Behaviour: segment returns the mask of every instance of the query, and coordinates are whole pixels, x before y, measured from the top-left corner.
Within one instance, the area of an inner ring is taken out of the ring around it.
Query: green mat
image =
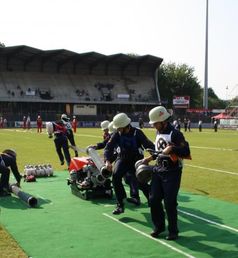
[[[116,200],[98,199],[85,201],[71,194],[70,188],[67,184],[66,179],[69,174],[65,171],[55,173],[56,176],[48,178],[40,178],[34,183],[22,183],[22,189],[38,198],[38,208],[31,208],[14,196],[0,199],[0,222],[24,250],[28,256],[35,258],[55,258],[88,257],[103,258],[107,257],[124,258],[144,257],[148,258],[163,257],[205,257],[238,257],[238,224],[237,220],[238,210],[237,205],[183,192],[179,196],[179,217],[180,237],[178,241],[174,242],[164,240],[166,233],[162,234],[161,239],[152,239],[149,235],[152,228],[149,209],[145,200],[139,208],[127,203],[125,213],[115,217],[111,213]]]

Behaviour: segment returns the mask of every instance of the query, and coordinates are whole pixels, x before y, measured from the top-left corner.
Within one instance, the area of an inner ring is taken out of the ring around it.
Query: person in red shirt
[[[37,119],[36,123],[37,121],[37,132],[40,133],[42,132],[42,119],[40,115],[38,115]]]
[[[76,134],[77,126],[77,121],[76,116],[73,116],[72,126],[74,134],[75,132]]]

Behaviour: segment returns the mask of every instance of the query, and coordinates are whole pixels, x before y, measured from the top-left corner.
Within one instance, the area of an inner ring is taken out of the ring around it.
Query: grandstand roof
[[[121,65],[122,67],[130,64],[134,64],[139,66],[144,65],[149,65],[155,69],[161,64],[163,60],[162,58],[150,55],[136,56],[138,55],[122,54],[122,53],[110,55],[104,55],[96,52],[78,53],[63,49],[53,50],[43,50],[31,47],[24,45],[19,46],[3,47],[0,48],[0,56],[10,60],[16,58],[21,61],[26,65],[36,58],[40,58],[44,62],[51,61],[56,62],[59,67],[67,63],[72,61],[76,64],[82,62],[90,66],[94,66],[101,62],[105,63],[108,65],[112,63],[116,63]]]

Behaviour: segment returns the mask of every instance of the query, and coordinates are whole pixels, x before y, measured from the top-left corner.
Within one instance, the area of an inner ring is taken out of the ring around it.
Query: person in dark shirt
[[[16,157],[17,156],[15,151],[10,149],[7,149],[2,152],[4,153],[0,153],[0,172],[1,176],[0,181],[0,197],[10,196],[9,189],[9,184],[10,172],[11,170],[17,182],[16,184],[19,188],[20,186],[21,178],[22,178],[21,174],[19,172],[17,164]]]
[[[144,159],[143,163],[148,165],[151,160],[156,159],[156,164],[153,170],[151,182],[150,208],[152,221],[154,225],[154,229],[150,236],[157,238],[161,233],[165,231],[165,213],[166,211],[168,222],[168,229],[169,235],[165,238],[168,240],[177,240],[179,232],[177,222],[177,197],[180,186],[182,171],[182,159],[185,158],[191,159],[189,145],[180,131],[175,129],[173,125],[169,122],[170,114],[163,106],[158,106],[149,111],[149,123],[155,128],[157,133],[155,143],[155,147],[156,153],[147,158]]]
[[[61,165],[64,165],[66,159],[66,161],[68,166],[69,166],[71,159],[70,155],[69,150],[67,135],[67,130],[63,122],[61,121],[58,121],[54,122],[47,122],[46,125],[47,132],[49,136],[49,138],[52,138],[54,134],[54,141],[57,153],[61,163]],[[63,148],[63,152],[62,154],[62,150]],[[64,156],[63,154],[64,152]]]
[[[75,157],[78,157],[78,149],[75,142],[74,135],[72,128],[71,121],[70,123],[70,119],[66,114],[62,114],[61,116],[61,120],[66,128],[67,131],[66,135],[71,145],[70,147],[74,150],[75,154]]]
[[[106,168],[111,172],[113,168],[113,174],[112,181],[117,201],[117,207],[113,210],[113,214],[120,214],[124,212],[124,200],[127,196],[122,182],[122,178],[127,174],[131,174],[130,183],[130,187],[134,186],[134,197],[139,199],[139,188],[143,191],[144,195],[148,198],[149,194],[149,189],[147,184],[142,184],[137,181],[135,174],[135,163],[144,157],[143,152],[143,148],[149,148],[153,149],[155,148],[154,144],[150,141],[140,129],[136,128],[131,125],[131,119],[124,113],[120,113],[113,117],[113,127],[117,130],[111,137],[104,149],[104,157]],[[119,151],[113,167],[112,168],[112,163],[114,160],[114,151],[116,147]]]
[[[97,150],[104,149],[111,136],[111,134],[114,132],[109,133],[109,127],[110,121],[106,120],[105,120],[101,122],[100,126],[103,132],[103,141],[101,142],[96,143],[96,145],[91,145],[88,147],[92,147]]]

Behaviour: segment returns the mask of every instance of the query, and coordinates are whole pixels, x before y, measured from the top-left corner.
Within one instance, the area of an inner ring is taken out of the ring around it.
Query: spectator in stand
[[[76,133],[77,127],[77,121],[76,116],[73,116],[72,124],[73,132]]]
[[[36,123],[37,121],[37,132],[40,133],[42,132],[42,119],[40,115],[38,115],[37,119]]]
[[[29,114],[26,121],[27,129],[29,130],[31,127],[31,121],[30,116]]]
[[[26,123],[27,119],[26,116],[23,116],[23,129],[26,129]]]

